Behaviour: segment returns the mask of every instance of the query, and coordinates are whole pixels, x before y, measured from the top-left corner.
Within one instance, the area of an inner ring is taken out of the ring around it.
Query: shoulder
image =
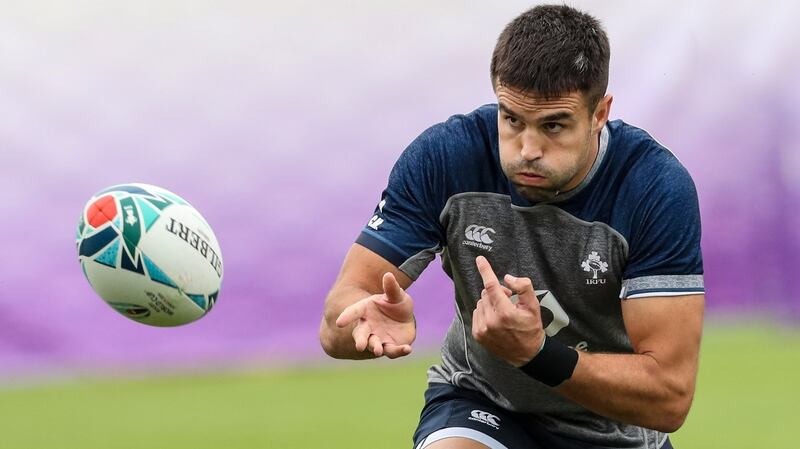
[[[641,200],[648,198],[656,200],[665,197],[683,196],[696,197],[696,190],[691,175],[678,158],[666,147],[659,142],[643,129],[630,125],[620,120],[609,122],[610,143],[614,148],[614,160],[620,175],[623,192]]]
[[[445,242],[446,236],[440,221],[440,215],[450,195],[464,188],[471,189],[488,176],[469,172],[470,166],[488,173],[486,158],[492,159],[496,153],[496,106],[487,105],[467,114],[455,115],[443,122],[432,126],[419,135],[403,152],[393,167],[387,186],[373,216],[363,230],[357,242],[391,262],[413,279],[418,276]]]
[[[617,139],[615,149],[618,153],[618,166],[624,168],[619,174],[620,193],[615,210],[616,220],[621,226],[622,234],[628,239],[630,260],[625,274],[626,278],[656,275],[694,275],[702,273],[702,259],[700,250],[701,223],[696,187],[688,171],[674,154],[643,130],[617,121],[610,126],[612,140]]]
[[[483,105],[470,113],[454,115],[443,122],[433,125],[420,134],[403,152],[395,165],[389,183],[399,182],[409,183],[410,179],[420,187],[428,187],[446,195],[459,191],[477,187],[460,185],[466,180],[478,180],[493,176],[499,168],[499,157],[497,139],[497,105]]]
[[[423,132],[410,144],[401,157],[410,161],[419,160],[442,159],[442,162],[453,162],[466,156],[491,150],[496,144],[497,138],[496,118],[497,114],[497,105],[489,104],[480,107],[470,113],[453,115],[443,122],[438,123],[430,127]]]

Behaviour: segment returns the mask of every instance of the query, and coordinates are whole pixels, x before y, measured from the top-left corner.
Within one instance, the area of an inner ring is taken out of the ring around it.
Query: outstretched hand
[[[472,326],[472,337],[496,356],[517,367],[524,365],[536,356],[545,336],[541,319],[539,303],[530,279],[505,275],[504,280],[509,289],[501,285],[487,259],[479,255],[475,261],[483,282],[484,288],[473,315]],[[518,298],[516,304],[510,300],[515,292]]]
[[[392,273],[386,272],[381,280],[384,293],[370,296],[359,301],[345,308],[336,320],[336,326],[343,328],[355,323],[352,333],[356,350],[360,352],[367,350],[373,353],[376,357],[385,356],[392,359],[410,354],[412,350],[411,346],[416,336],[416,326],[413,313],[413,300],[401,287]]]

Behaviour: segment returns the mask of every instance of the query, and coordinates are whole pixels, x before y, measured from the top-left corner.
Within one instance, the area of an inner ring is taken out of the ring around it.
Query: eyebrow
[[[513,111],[501,102],[498,102],[498,104],[499,110],[507,114],[512,116],[517,117],[520,115]]]
[[[536,120],[537,122],[542,123],[558,121],[563,120],[572,120],[574,115],[570,112],[562,111],[547,115]],[[516,117],[520,117],[520,114],[513,111],[508,107],[502,103],[498,101],[498,108],[503,112],[509,115]]]
[[[573,114],[569,112],[563,111],[562,112],[552,113],[537,120],[540,122],[551,122],[563,120],[570,120],[573,118]]]

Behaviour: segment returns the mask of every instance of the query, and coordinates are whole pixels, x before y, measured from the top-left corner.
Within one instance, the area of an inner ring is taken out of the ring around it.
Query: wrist
[[[529,362],[521,366],[520,369],[529,376],[551,387],[555,387],[561,384],[572,376],[578,361],[578,352],[574,349],[567,346],[557,340],[545,336],[538,352]]]
[[[541,342],[532,356],[522,356],[516,359],[508,360],[508,362],[517,368],[521,368],[527,364],[541,352],[544,347],[546,340],[546,335],[543,335]]]
[[[544,334],[542,340],[542,341],[537,351],[531,359],[531,360],[541,353],[544,348],[545,344],[547,340],[547,336],[548,335]]]

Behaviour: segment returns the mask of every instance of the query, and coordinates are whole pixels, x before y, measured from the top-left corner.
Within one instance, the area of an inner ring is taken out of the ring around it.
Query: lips
[[[515,175],[520,184],[529,185],[537,185],[543,183],[546,179],[545,177],[531,172],[519,172]]]

